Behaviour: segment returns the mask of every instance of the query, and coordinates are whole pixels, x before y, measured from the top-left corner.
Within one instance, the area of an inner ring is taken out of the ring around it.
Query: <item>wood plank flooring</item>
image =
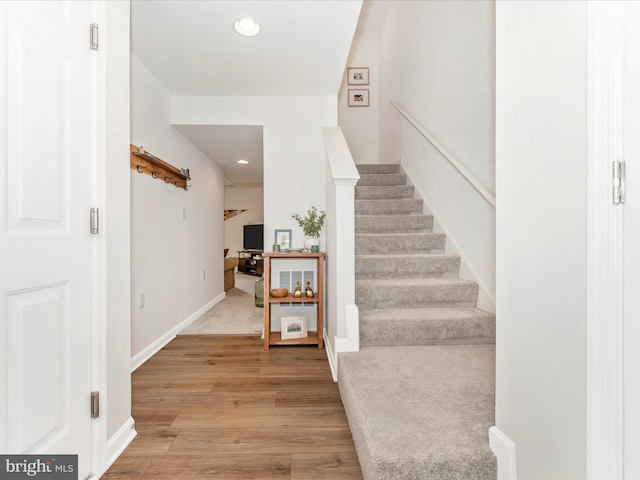
[[[295,347],[273,347],[267,352],[263,351],[261,336],[211,335],[178,336],[132,375],[132,412],[138,436],[105,474],[102,480],[158,480],[171,479],[216,480],[255,479],[322,480],[363,479],[337,385],[333,382],[325,352],[313,346]]]

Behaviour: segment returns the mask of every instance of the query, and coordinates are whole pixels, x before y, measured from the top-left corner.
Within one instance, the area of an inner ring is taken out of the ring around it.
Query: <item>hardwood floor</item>
[[[265,353],[260,336],[200,335],[196,336],[179,336],[132,374],[132,410],[138,436],[101,479],[105,480],[222,479],[226,480],[243,479],[268,480],[272,479],[315,480],[363,479],[337,385],[333,382],[325,352],[312,346],[296,347],[273,347]]]

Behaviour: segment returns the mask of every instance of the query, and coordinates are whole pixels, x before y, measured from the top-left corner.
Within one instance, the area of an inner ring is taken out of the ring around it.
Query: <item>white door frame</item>
[[[640,449],[640,272],[640,251],[637,246],[640,241],[640,197],[637,186],[638,170],[640,166],[640,139],[638,135],[640,128],[640,33],[637,28],[640,17],[640,5],[636,2],[625,2],[625,92],[624,105],[625,109],[624,126],[625,135],[624,148],[627,176],[631,183],[631,187],[628,191],[625,206],[624,234],[625,248],[624,256],[625,264],[624,291],[624,359],[625,363],[624,374],[624,479],[640,478],[640,459],[637,454]]]
[[[92,188],[92,204],[100,210],[100,233],[95,236],[92,254],[94,276],[93,280],[92,345],[92,391],[100,391],[100,416],[93,421],[92,436],[92,472],[101,476],[108,461],[106,457],[107,449],[107,365],[107,275],[106,242],[109,227],[106,223],[107,173],[107,125],[106,121],[107,91],[107,57],[105,48],[108,31],[105,1],[99,0],[92,0],[93,21],[99,25],[98,50],[92,52],[95,84],[94,85],[96,102],[92,118],[96,141],[95,150],[95,167],[94,184]]]
[[[624,313],[623,307],[624,261],[624,206],[614,206],[612,200],[612,161],[623,161],[624,65],[624,1],[587,1],[587,130],[587,308],[586,329],[587,349],[587,439],[586,446],[587,478],[623,478],[624,446]]]

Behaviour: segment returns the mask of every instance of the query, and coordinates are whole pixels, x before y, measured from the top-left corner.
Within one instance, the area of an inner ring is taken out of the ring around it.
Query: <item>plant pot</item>
[[[308,251],[312,251],[314,246],[318,247],[318,252],[320,243],[318,237],[305,237],[304,244],[304,248]]]
[[[257,307],[264,308],[264,272],[260,279],[256,280],[255,285],[255,306]]]

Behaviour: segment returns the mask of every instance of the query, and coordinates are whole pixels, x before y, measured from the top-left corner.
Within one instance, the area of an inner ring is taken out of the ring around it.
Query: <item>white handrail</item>
[[[401,106],[399,100],[395,100],[391,102],[401,115],[405,117],[418,132],[433,145],[433,146],[474,189],[491,205],[496,208],[496,197],[476,179],[472,175],[467,169],[455,159],[453,155],[449,152],[423,127]]]

